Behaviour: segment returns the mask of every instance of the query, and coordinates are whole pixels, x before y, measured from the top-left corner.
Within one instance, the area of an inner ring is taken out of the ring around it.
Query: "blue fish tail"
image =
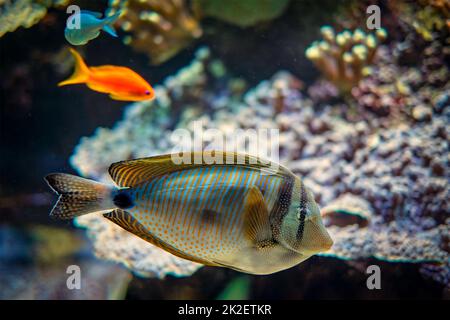
[[[113,25],[117,20],[119,17],[121,13],[120,11],[113,15],[105,18],[103,21],[104,24],[102,29],[109,34],[114,37],[117,37],[117,33],[113,26]]]

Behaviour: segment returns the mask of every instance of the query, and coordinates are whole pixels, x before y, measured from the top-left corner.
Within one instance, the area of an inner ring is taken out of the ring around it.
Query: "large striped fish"
[[[206,265],[227,267],[251,274],[269,274],[292,267],[318,252],[328,250],[333,243],[322,222],[318,207],[309,189],[287,168],[249,156],[215,151],[215,158],[220,160],[214,164],[207,164],[200,153],[187,153],[191,163],[175,164],[171,155],[166,155],[120,162],[110,165],[109,172],[117,186],[108,185],[68,174],[57,173],[48,175],[46,179],[51,188],[61,196],[50,214],[54,217],[68,219],[93,212],[104,211],[104,216],[133,234],[180,257]]]

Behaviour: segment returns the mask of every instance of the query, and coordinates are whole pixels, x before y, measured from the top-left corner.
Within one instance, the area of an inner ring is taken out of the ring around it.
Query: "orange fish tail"
[[[59,87],[72,84],[78,84],[87,82],[90,76],[90,71],[88,67],[85,63],[83,59],[78,52],[71,48],[70,47],[70,52],[71,52],[75,60],[75,69],[73,74],[66,80],[59,83],[58,84]]]

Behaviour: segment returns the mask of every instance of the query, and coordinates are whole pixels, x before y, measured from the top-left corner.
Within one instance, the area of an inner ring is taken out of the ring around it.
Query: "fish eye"
[[[303,206],[298,206],[297,209],[298,209],[297,212],[297,219],[300,220],[302,219],[302,213],[305,217],[309,215],[309,208],[301,207]]]
[[[146,90],[145,93],[146,95],[150,95],[150,91],[148,90]]]

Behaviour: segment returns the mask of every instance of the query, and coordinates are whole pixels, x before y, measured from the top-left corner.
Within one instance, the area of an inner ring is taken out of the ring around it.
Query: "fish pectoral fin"
[[[268,209],[263,196],[258,187],[254,186],[248,190],[244,200],[244,213],[243,217],[244,221],[244,233],[249,240],[253,242],[255,246],[263,248],[273,243],[273,239],[270,225]]]
[[[103,216],[121,227],[127,231],[156,246],[178,257],[192,261],[198,263],[211,266],[215,266],[217,265],[213,262],[201,259],[190,255],[183,252],[160,239],[155,236],[150,232],[137,220],[129,213],[120,209],[116,209],[112,211],[103,215]]]

